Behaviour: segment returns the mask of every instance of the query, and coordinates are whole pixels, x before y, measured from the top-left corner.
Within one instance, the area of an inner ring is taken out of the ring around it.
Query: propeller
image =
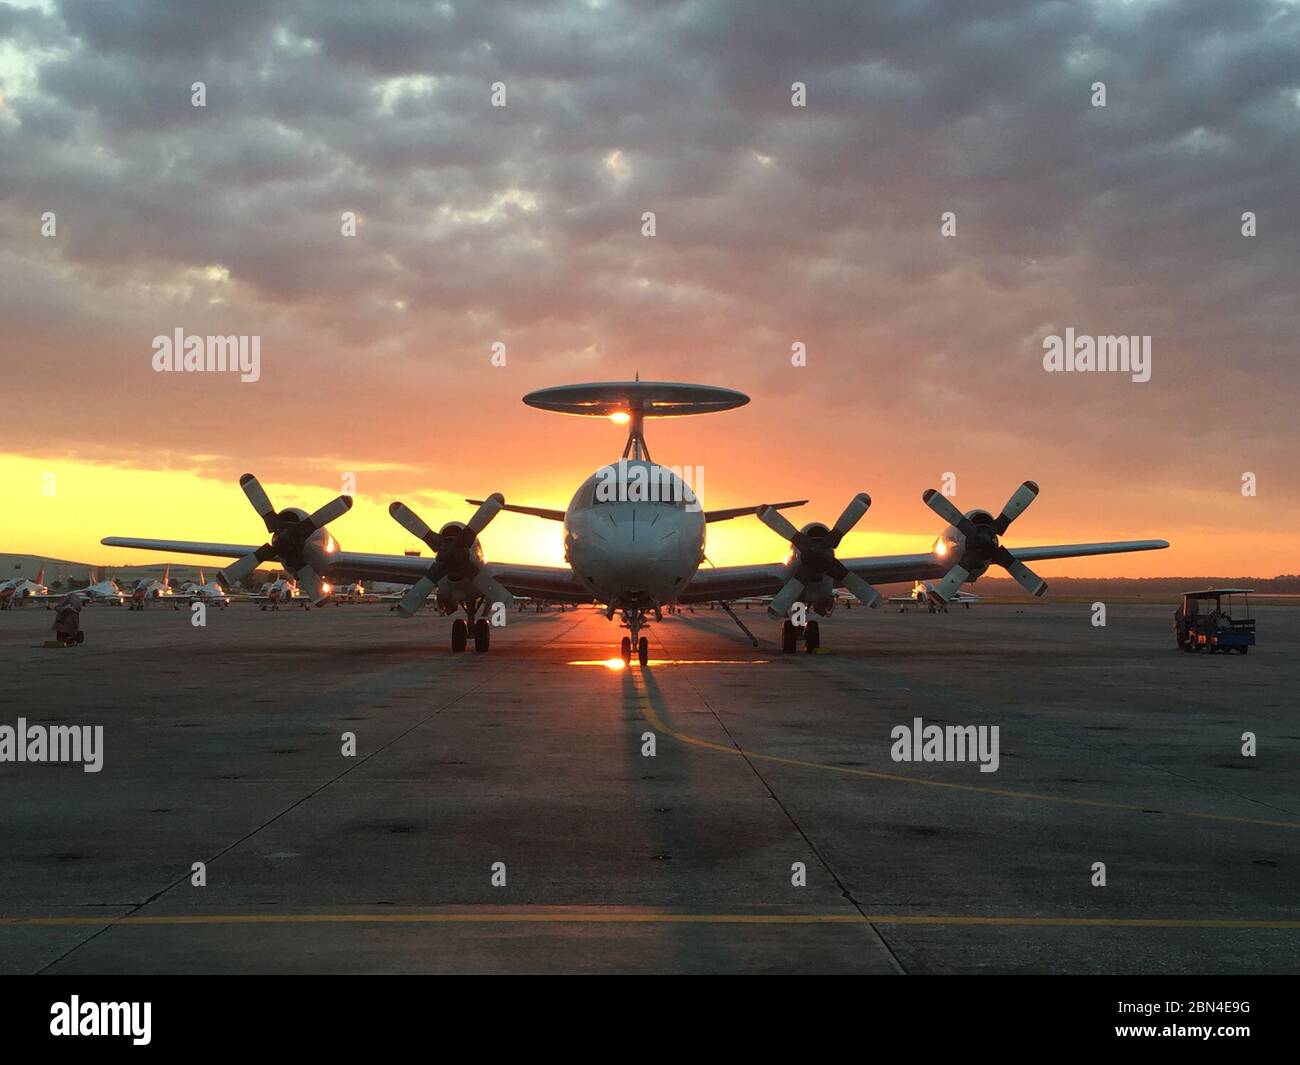
[[[999,538],[1014,521],[1023,513],[1039,494],[1039,487],[1034,481],[1025,481],[1013,494],[996,519],[977,523],[956,508],[949,499],[934,489],[927,489],[922,499],[930,509],[963,534],[964,539],[963,554],[934,589],[945,601],[949,601],[974,570],[983,568],[992,563],[1002,566],[1027,591],[1036,596],[1042,596],[1047,591],[1047,584],[1009,550],[1000,544]]]
[[[449,529],[444,533],[435,532],[412,510],[400,501],[393,502],[389,509],[390,515],[405,529],[428,546],[434,553],[434,560],[423,577],[416,581],[399,603],[398,610],[406,617],[412,617],[443,577],[469,578],[476,589],[489,601],[503,603],[507,608],[514,603],[513,595],[478,565],[473,549],[479,534],[505,506],[504,497],[498,492],[486,499],[463,527]]]
[[[240,477],[240,486],[254,509],[262,519],[270,538],[268,542],[217,573],[216,578],[224,591],[228,591],[231,585],[252,573],[261,563],[279,560],[294,576],[299,588],[309,595],[314,606],[329,598],[322,579],[306,560],[305,547],[311,535],[348,511],[353,503],[351,496],[341,495],[309,515],[295,510],[276,511],[256,477],[250,473]]]
[[[769,605],[768,610],[773,617],[784,617],[808,586],[828,576],[847,589],[868,607],[877,607],[882,600],[881,594],[864,579],[846,568],[835,556],[835,549],[869,509],[872,499],[865,493],[859,493],[850,502],[832,528],[819,535],[796,529],[780,511],[769,505],[759,507],[757,517],[770,529],[790,542],[797,551],[798,563],[791,576]]]

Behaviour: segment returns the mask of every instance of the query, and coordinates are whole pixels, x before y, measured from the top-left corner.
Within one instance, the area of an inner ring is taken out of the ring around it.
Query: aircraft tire
[[[453,623],[451,633],[451,638],[452,652],[459,653],[465,651],[468,643],[468,627],[464,619],[458,618]]]

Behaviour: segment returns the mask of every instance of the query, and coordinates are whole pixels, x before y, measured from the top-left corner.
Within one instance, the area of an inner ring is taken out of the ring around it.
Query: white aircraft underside
[[[343,551],[324,525],[347,512],[352,500],[341,496],[310,516],[299,510],[276,511],[252,475],[240,479],[244,491],[265,522],[272,539],[263,545],[106,536],[103,545],[240,560],[223,573],[233,582],[271,559],[297,575],[299,587],[315,602],[327,598],[324,582],[379,581],[413,585],[415,602],[406,603],[408,615],[432,592],[442,605],[461,603],[472,621],[478,608],[516,596],[561,603],[600,603],[611,617],[620,611],[634,641],[649,615],[673,605],[773,596],[774,614],[785,617],[796,602],[829,614],[836,588],[845,588],[872,606],[880,601],[871,584],[934,580],[937,593],[949,598],[992,565],[1004,566],[1027,590],[1041,595],[1047,586],[1026,565],[1051,560],[1162,549],[1169,545],[1161,539],[1004,548],[999,537],[1039,492],[1034,482],[1025,482],[997,517],[984,510],[961,513],[937,493],[926,492],[925,504],[951,522],[931,552],[838,559],[833,549],[871,504],[865,493],[856,496],[834,527],[812,522],[797,531],[779,512],[792,503],[709,512],[700,509],[675,472],[648,459],[641,419],[716,410],[748,402],[741,393],[711,387],[636,381],[545,389],[524,398],[532,406],[594,416],[629,411],[632,428],[624,465],[659,478],[674,490],[651,497],[598,492],[613,466],[601,468],[584,481],[563,513],[542,508],[507,506],[501,495],[490,497],[468,523],[450,523],[435,533],[400,502],[389,508],[395,519],[433,548],[435,558]],[[563,521],[567,567],[484,561],[476,536],[501,508]],[[702,569],[707,522],[753,513],[795,546],[789,561]]]

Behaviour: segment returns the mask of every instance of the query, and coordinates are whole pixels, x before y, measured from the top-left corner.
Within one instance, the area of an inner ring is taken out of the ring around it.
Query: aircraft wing
[[[554,567],[512,564],[508,563],[487,563],[483,569],[514,595],[540,600],[578,604],[593,602],[593,596],[580,583],[569,567]]]
[[[511,504],[502,504],[502,509],[508,512],[523,514],[560,522],[565,520],[566,513],[562,510]],[[757,505],[704,511],[706,523],[728,520],[742,516],[755,515],[763,505]],[[798,507],[806,504],[809,500],[789,501],[765,505],[770,509],[778,510]],[[478,506],[483,504],[483,500],[466,499],[467,503]]]
[[[722,567],[698,571],[678,599],[683,603],[704,602],[776,594],[788,578],[785,564]],[[873,584],[882,584],[941,579],[954,563],[927,552],[919,554],[840,559],[847,569]],[[1027,563],[1048,560],[1163,549],[1170,545],[1164,539],[1012,548],[1016,558]]]
[[[729,602],[743,598],[774,596],[786,582],[786,567],[782,562],[758,565],[718,567],[698,571],[678,597],[678,603],[688,604],[698,602],[725,601]]]
[[[1035,547],[1012,547],[1015,557],[1025,563],[1063,558],[1135,552],[1168,548],[1169,542],[1162,540],[1143,540]]]
[[[511,593],[531,598],[570,603],[585,603],[593,601],[591,595],[578,581],[569,567],[554,567],[488,561],[482,569]],[[433,561],[430,557],[400,556],[339,552],[334,555],[324,575],[331,579],[364,580],[411,584],[424,575]]]
[[[552,567],[489,562],[483,569],[513,594],[566,603],[591,602],[591,595],[581,586],[568,567]],[[332,581],[355,580],[412,584],[425,574],[432,562],[430,557],[376,554],[340,551],[331,556],[322,576]],[[100,543],[109,546],[237,559],[255,551],[258,546],[124,537],[105,537]]]
[[[122,537],[106,537],[101,540],[102,545],[236,559],[240,558],[257,550],[260,545],[240,545],[205,542],[198,542]]]

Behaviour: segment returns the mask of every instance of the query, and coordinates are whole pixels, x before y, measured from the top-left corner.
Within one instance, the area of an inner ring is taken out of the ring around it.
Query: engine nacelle
[[[961,563],[972,575],[972,579],[985,571],[989,563],[988,556],[999,542],[995,530],[995,518],[987,510],[976,509],[965,512],[964,516],[976,527],[980,534],[979,542],[968,545],[966,535],[950,524],[936,541],[933,551],[938,558],[950,564]]]
[[[312,533],[304,544],[303,551],[304,560],[318,573],[325,574],[340,548],[337,539],[324,527]],[[303,512],[297,511],[303,518],[307,517]]]
[[[439,530],[439,538],[444,540],[456,538],[466,527],[464,523],[452,521],[445,524]],[[470,553],[474,562],[480,567],[484,564],[484,557],[481,545],[476,537],[470,549]]]

